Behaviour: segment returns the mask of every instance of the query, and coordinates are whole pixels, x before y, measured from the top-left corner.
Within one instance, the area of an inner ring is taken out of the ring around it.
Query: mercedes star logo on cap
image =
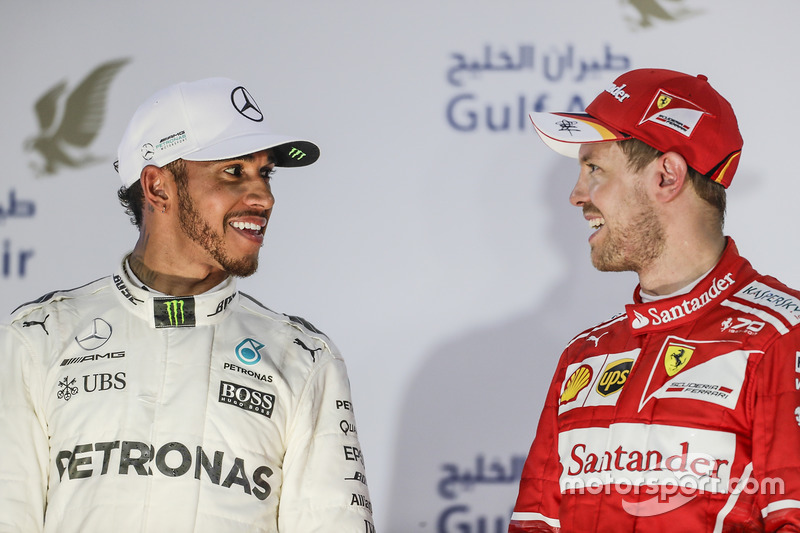
[[[151,160],[154,156],[154,148],[152,144],[151,143],[147,143],[142,146],[141,151],[142,157],[146,160]]]
[[[236,110],[245,117],[256,122],[261,122],[263,119],[263,115],[255,101],[249,93],[244,87],[240,86],[232,90],[231,97],[232,103]]]

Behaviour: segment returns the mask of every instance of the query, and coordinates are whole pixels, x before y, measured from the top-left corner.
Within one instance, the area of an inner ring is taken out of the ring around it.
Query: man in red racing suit
[[[689,293],[645,304],[638,291],[625,313],[576,336],[564,351],[549,391],[531,452],[526,464],[510,531],[603,531],[654,530],[668,524],[682,531],[722,531],[730,523],[733,531],[774,530],[787,521],[800,524],[800,429],[794,415],[799,405],[800,293],[754,271],[730,239],[721,262]]]
[[[624,74],[587,108],[587,115],[576,118],[561,114],[557,120],[574,122],[572,134],[591,121],[594,136],[602,123],[609,126],[609,138],[587,140],[578,133],[583,169],[571,198],[598,232],[590,238],[593,264],[601,270],[635,270],[641,282],[625,312],[574,337],[563,352],[546,398],[537,433],[521,477],[519,493],[509,528],[510,533],[532,532],[709,531],[800,531],[800,293],[769,277],[758,274],[740,254],[731,238],[722,237],[721,226],[705,229],[708,219],[699,216],[695,231],[672,231],[676,218],[658,217],[659,230],[649,234],[650,256],[635,240],[653,220],[641,216],[621,239],[611,221],[623,211],[614,212],[607,193],[622,173],[615,165],[617,146],[632,136],[658,149],[652,173],[637,174],[648,192],[637,200],[657,215],[675,215],[680,196],[668,196],[675,151],[703,176],[728,186],[741,146],[741,139],[714,140],[700,127],[712,124],[707,115],[692,124],[685,110],[710,109],[707,80],[669,71],[651,70]],[[692,140],[671,141],[663,124],[672,118],[696,128]],[[686,147],[705,140],[709,152],[723,150],[717,166],[710,170]],[[547,130],[547,118],[531,116],[539,133],[553,147],[559,146]],[[664,95],[681,102],[679,111],[670,115],[670,102],[653,112],[649,106]],[[611,248],[628,261],[626,268],[615,268]],[[634,110],[618,107],[629,100],[640,107]],[[654,130],[643,133],[635,128],[645,123]],[[707,113],[724,118],[728,108]],[[662,111],[661,124],[649,119]],[[673,268],[664,269],[666,258]]]

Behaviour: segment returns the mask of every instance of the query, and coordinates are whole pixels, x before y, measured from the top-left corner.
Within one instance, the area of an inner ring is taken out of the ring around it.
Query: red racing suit
[[[519,494],[509,527],[511,533],[531,532],[732,531],[800,531],[800,327],[800,293],[772,278],[758,274],[729,240],[719,264],[688,293],[644,304],[637,288],[625,313],[579,334],[565,347],[548,393],[536,435],[521,477]]]

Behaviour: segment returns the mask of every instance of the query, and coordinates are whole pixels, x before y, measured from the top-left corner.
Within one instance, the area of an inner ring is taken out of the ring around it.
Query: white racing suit
[[[275,313],[238,291],[232,277],[213,291],[193,297],[161,297],[134,285],[123,266],[117,274],[73,290],[56,292],[18,309],[0,329],[0,426],[0,531],[88,532],[95,531],[138,532],[373,532],[372,512],[344,361],[329,339],[302,319]]]

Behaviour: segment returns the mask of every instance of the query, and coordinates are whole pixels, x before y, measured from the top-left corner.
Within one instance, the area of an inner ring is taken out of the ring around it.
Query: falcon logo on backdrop
[[[20,139],[24,151],[31,153],[30,167],[37,178],[54,175],[64,168],[81,168],[107,159],[91,153],[91,145],[96,139],[103,125],[109,85],[120,69],[130,61],[127,57],[106,62],[96,67],[76,85],[69,90],[64,79],[43,92],[34,103],[34,113],[37,119],[39,132],[25,140]],[[0,281],[16,282],[28,276],[31,260],[37,252],[26,242],[20,243],[19,239],[30,241],[30,234],[15,228],[3,227],[6,221],[32,218],[36,213],[36,204],[26,191],[20,192],[18,183],[7,191],[0,190],[0,231],[9,231],[8,238],[0,232]],[[32,94],[37,94],[40,89],[31,88]]]
[[[67,93],[67,81],[62,81],[49,88],[36,102],[34,108],[40,130],[35,136],[25,140],[24,149],[29,152],[36,152],[44,161],[42,165],[32,160],[31,165],[38,177],[54,175],[63,167],[78,168],[102,162],[105,158],[90,153],[89,148],[96,138],[103,124],[106,108],[107,95],[110,84],[121,68],[130,61],[127,57],[102,63],[92,71],[76,86]]]
[[[693,9],[687,6],[692,0],[621,0],[622,4],[633,8],[636,12],[636,16],[625,16],[626,21],[629,23],[632,29],[646,29],[658,24],[675,22],[703,13],[698,9]]]

